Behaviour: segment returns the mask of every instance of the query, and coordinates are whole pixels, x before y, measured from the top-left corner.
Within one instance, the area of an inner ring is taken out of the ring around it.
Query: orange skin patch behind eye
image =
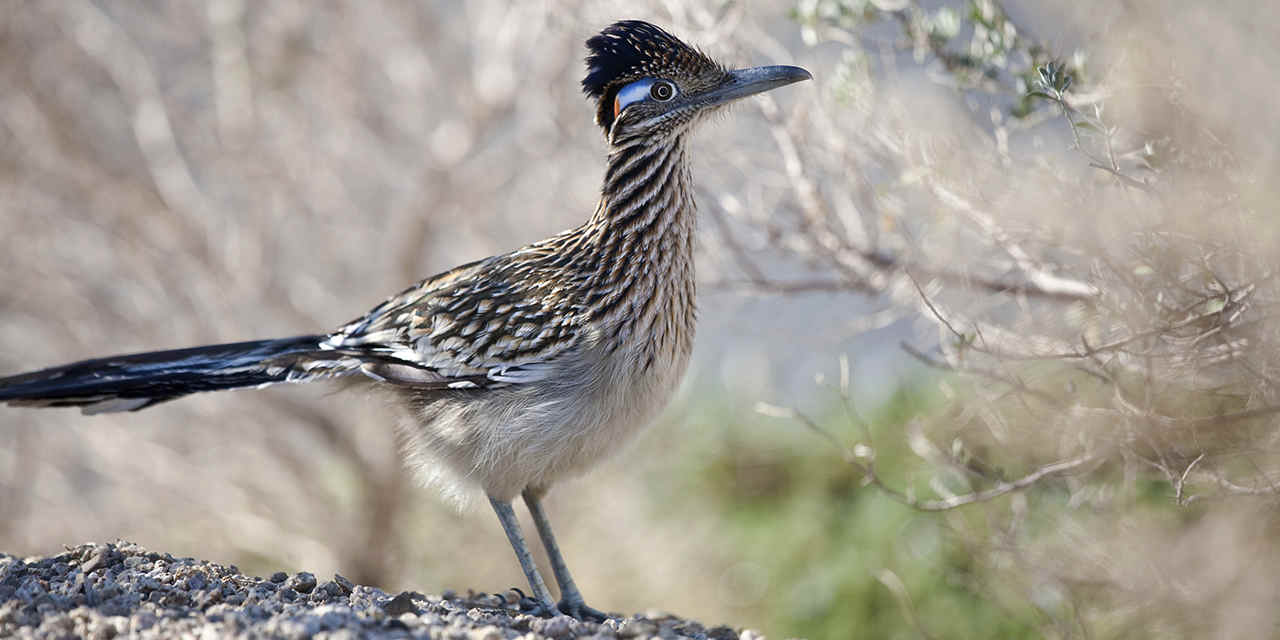
[[[655,80],[649,78],[645,78],[629,83],[618,90],[614,97],[613,112],[614,120],[618,117],[622,109],[631,104],[645,100],[649,96],[650,88]],[[626,98],[625,102],[622,98]]]

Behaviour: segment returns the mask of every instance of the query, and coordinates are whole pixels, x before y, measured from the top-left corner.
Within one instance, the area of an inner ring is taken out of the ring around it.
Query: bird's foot
[[[520,613],[531,615],[543,618],[550,618],[561,614],[560,610],[549,599],[543,600],[527,595],[519,588],[513,587],[510,589],[519,595],[519,599],[516,603]]]
[[[565,599],[561,600],[557,607],[560,612],[580,620],[601,623],[610,617],[608,614],[587,606],[580,597],[576,599]]]
[[[567,615],[580,620],[601,623],[610,618],[608,614],[587,606],[581,597],[563,599],[557,604],[553,604],[549,601],[541,601],[534,597],[526,595],[518,588],[512,587],[513,591],[521,596],[518,602],[519,612],[545,618],[554,617],[558,615]]]

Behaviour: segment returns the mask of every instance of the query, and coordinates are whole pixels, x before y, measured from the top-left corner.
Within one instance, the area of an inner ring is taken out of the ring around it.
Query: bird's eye
[[[663,102],[669,101],[675,96],[676,92],[675,86],[671,82],[659,80],[653,83],[650,88],[650,96],[654,99]]]
[[[650,78],[644,78],[630,83],[622,87],[615,96],[613,108],[615,118],[628,106],[635,103],[644,101],[646,97],[659,102],[668,102],[678,93],[675,85],[669,81]]]

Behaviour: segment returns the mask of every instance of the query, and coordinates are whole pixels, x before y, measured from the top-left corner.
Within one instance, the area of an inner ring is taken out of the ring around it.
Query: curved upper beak
[[[721,104],[797,82],[812,79],[812,75],[805,69],[793,66],[777,65],[748,68],[730,71],[728,81],[718,87],[706,91],[702,97],[707,105]]]

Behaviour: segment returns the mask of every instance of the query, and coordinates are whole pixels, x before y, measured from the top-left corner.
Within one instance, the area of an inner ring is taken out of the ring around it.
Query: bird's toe
[[[565,599],[560,602],[557,607],[560,612],[580,620],[601,623],[610,617],[609,615],[586,605],[581,599],[573,600]]]

